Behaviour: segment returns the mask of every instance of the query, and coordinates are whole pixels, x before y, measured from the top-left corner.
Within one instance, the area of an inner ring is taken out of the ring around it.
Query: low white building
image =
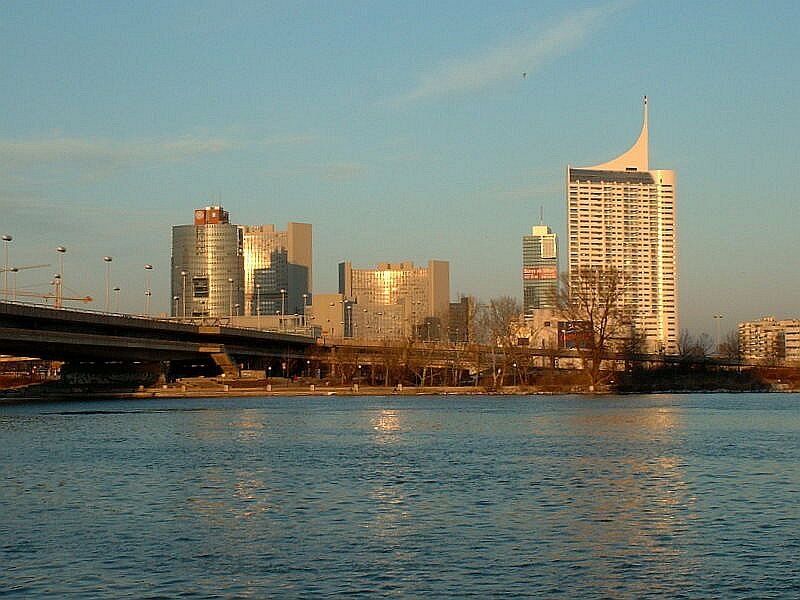
[[[800,319],[787,319],[779,320],[772,316],[766,316],[757,320],[738,323],[739,343],[739,348],[742,358],[747,361],[758,361],[770,364],[785,364],[800,363]]]

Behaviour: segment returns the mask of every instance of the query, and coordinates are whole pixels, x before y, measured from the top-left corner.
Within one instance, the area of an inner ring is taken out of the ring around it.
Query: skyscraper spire
[[[587,169],[596,170],[623,171],[629,170],[644,171],[649,170],[649,165],[648,148],[649,144],[648,133],[648,110],[647,97],[644,95],[643,118],[643,122],[640,134],[636,142],[624,153],[608,162],[591,167],[586,167]]]

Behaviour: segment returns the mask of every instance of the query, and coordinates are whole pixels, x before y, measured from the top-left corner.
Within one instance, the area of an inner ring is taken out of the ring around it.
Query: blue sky
[[[103,308],[106,254],[112,256],[112,282],[120,287],[119,308],[137,312],[144,310],[144,263],[154,264],[152,308],[167,311],[171,225],[191,222],[193,208],[220,203],[243,224],[306,222],[314,224],[315,292],[336,292],[337,263],[346,259],[361,267],[384,261],[443,259],[451,262],[451,294],[520,295],[521,238],[539,218],[539,210],[558,234],[565,235],[564,168],[602,163],[627,149],[640,131],[643,94],[650,99],[650,166],[678,171],[680,306],[682,328],[714,334],[713,313],[724,314],[723,329],[764,314],[800,317],[797,187],[792,184],[799,152],[800,6],[794,2],[550,2],[546,1],[328,2],[4,2],[0,8],[0,231],[15,236],[9,248],[11,265],[57,264],[55,246],[66,245],[65,282],[71,293],[97,297],[94,308]],[[20,271],[17,288],[45,291],[53,268]]]

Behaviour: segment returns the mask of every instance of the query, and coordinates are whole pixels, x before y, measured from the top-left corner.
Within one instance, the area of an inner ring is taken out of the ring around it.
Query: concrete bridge
[[[487,377],[514,380],[535,369],[574,369],[580,367],[580,358],[576,350],[523,348],[504,349],[472,344],[454,344],[411,341],[390,343],[359,340],[318,340],[309,334],[233,327],[224,322],[201,321],[193,322],[76,310],[11,302],[0,302],[0,354],[34,357],[85,366],[86,373],[102,371],[104,365],[119,363],[118,372],[134,368],[132,363],[144,363],[166,375],[165,365],[169,362],[171,374],[187,375],[195,365],[214,375],[220,371],[228,378],[240,375],[240,365],[280,376],[317,373],[348,380],[368,374],[370,379],[387,381],[407,377],[423,382],[455,383]],[[654,355],[628,356],[610,353],[603,358],[610,370],[622,370],[634,362],[651,366],[696,363],[722,368],[743,368],[744,364],[716,359],[692,359]]]
[[[238,372],[238,363],[256,360],[302,358],[315,339],[309,336],[231,327],[221,323],[191,323],[129,315],[101,313],[18,303],[0,302],[0,354],[5,354],[71,362],[99,361],[142,362],[193,361],[213,360],[226,374]]]

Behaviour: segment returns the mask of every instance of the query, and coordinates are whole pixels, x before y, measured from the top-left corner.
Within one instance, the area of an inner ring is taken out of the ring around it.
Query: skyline
[[[681,329],[714,333],[713,314],[725,315],[723,330],[764,315],[795,318],[800,312],[800,288],[791,259],[796,251],[790,173],[799,131],[793,108],[799,85],[789,74],[800,55],[795,39],[800,11],[794,4],[699,6],[640,2],[582,3],[566,10],[558,3],[505,2],[502,12],[479,3],[364,5],[178,3],[112,6],[91,2],[76,6],[17,2],[0,7],[4,119],[0,124],[0,202],[5,210],[0,233],[13,235],[11,265],[57,264],[56,245],[67,246],[65,283],[77,295],[92,295],[102,310],[106,256],[111,256],[122,310],[143,311],[145,264],[154,264],[152,311],[169,312],[170,227],[191,222],[191,210],[211,204],[225,205],[233,222],[245,224],[307,222],[314,225],[314,291],[335,292],[338,262],[450,261],[452,300],[462,292],[486,299],[507,294],[521,299],[521,239],[540,218],[566,240],[564,180],[567,165],[598,164],[620,154],[637,138],[643,97],[650,98],[651,167],[675,169],[678,177],[679,280]],[[20,287],[50,280],[39,269],[17,274]]]

